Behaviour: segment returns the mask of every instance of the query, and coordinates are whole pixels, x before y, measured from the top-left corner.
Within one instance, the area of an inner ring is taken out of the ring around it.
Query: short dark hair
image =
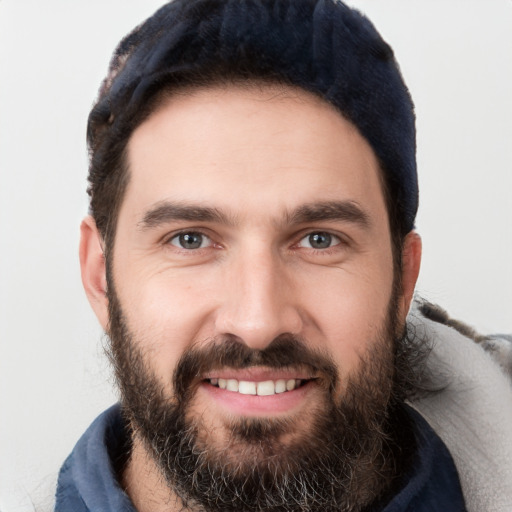
[[[121,41],[114,54],[97,100],[89,116],[87,135],[90,158],[89,179],[90,210],[109,251],[113,245],[119,210],[129,178],[126,146],[133,131],[156,107],[159,93],[176,89],[204,87],[218,84],[261,82],[299,87],[316,95],[331,104],[354,125],[371,145],[380,163],[383,191],[387,207],[394,250],[401,246],[404,237],[413,227],[418,204],[418,192],[415,153],[415,125],[413,104],[391,50],[368,20],[358,12],[335,0],[175,0],[165,5]]]

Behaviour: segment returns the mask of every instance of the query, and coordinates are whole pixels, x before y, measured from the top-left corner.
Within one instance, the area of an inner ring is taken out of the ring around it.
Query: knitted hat
[[[151,17],[122,40],[115,52],[97,102],[89,116],[88,139],[91,155],[90,181],[91,189],[104,177],[98,176],[97,158],[101,158],[103,140],[108,132],[130,133],[140,121],[140,113],[159,89],[184,84],[208,84],[212,76],[240,79],[268,79],[300,87],[315,94],[331,104],[355,125],[373,149],[380,163],[388,192],[391,196],[402,234],[412,230],[418,205],[418,190],[415,155],[415,131],[414,108],[391,49],[368,20],[358,12],[335,0],[174,0],[161,8]]]

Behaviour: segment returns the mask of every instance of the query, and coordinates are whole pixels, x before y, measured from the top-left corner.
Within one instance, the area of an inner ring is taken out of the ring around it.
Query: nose
[[[223,286],[222,300],[217,312],[216,329],[218,335],[234,335],[250,348],[263,350],[278,336],[284,334],[300,335],[302,328],[302,318],[293,284],[285,265],[278,256],[267,250],[239,256],[235,262],[231,262],[227,271],[226,280]]]

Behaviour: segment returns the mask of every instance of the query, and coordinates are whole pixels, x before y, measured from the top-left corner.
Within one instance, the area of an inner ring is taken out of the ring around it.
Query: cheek
[[[342,270],[320,279],[316,279],[315,286],[310,288],[308,300],[310,320],[306,337],[310,342],[323,345],[316,348],[327,350],[338,366],[341,376],[351,374],[358,366],[362,357],[386,335],[387,320],[392,291],[392,273],[387,266],[377,265],[372,273],[366,268],[365,272],[349,272]]]
[[[145,354],[157,376],[164,379],[164,384],[169,384],[175,367],[180,357],[195,343],[201,343],[212,337],[211,312],[213,306],[216,286],[212,277],[210,280],[183,273],[161,272],[151,275],[146,271],[143,276],[136,279],[130,279],[118,292],[129,327],[141,349]],[[136,275],[133,270],[131,276]]]

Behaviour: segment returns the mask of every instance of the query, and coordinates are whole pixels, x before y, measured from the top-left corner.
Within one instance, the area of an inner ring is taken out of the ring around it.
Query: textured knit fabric
[[[457,466],[468,510],[472,512],[512,512],[512,382],[504,361],[501,369],[493,358],[494,353],[485,351],[482,343],[478,344],[460,333],[456,329],[425,318],[416,303],[408,317],[410,327],[423,339],[433,347],[427,362],[427,387],[434,391],[413,404],[447,445]],[[505,346],[506,336],[496,337],[502,339]],[[502,357],[506,357],[505,348]]]
[[[117,457],[126,437],[126,432],[121,418],[119,406],[113,406],[96,419],[79,441],[61,469],[58,482],[55,512],[134,512],[134,508],[127,496],[118,485],[113,469],[112,459]],[[409,410],[414,422],[416,439],[419,448],[409,475],[405,476],[402,488],[386,506],[371,512],[466,512],[456,469],[447,448],[417,412]]]

